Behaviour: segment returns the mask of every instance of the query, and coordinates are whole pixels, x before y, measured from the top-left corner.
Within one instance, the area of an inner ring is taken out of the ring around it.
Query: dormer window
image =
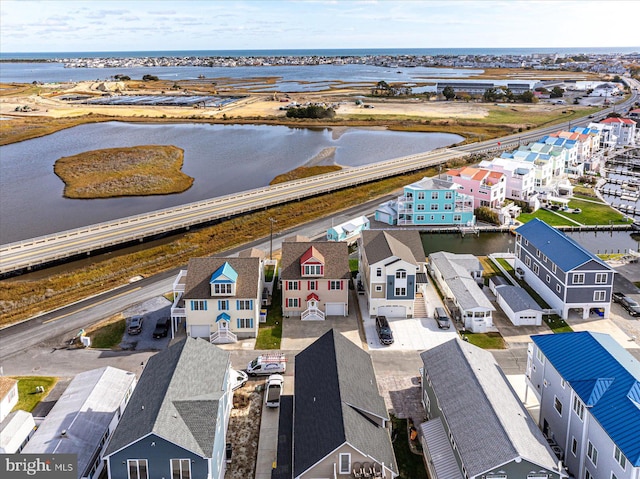
[[[214,284],[214,295],[223,295],[232,294],[232,285],[230,284]]]
[[[238,277],[237,273],[229,263],[227,261],[212,274],[210,281],[211,293],[212,296],[230,296],[235,295],[236,285]]]
[[[322,276],[323,274],[323,266],[321,265],[303,265],[303,276]]]
[[[316,248],[312,246],[304,253],[300,259],[301,272],[299,273],[304,277],[318,277],[324,275],[324,266],[325,262],[324,257]]]

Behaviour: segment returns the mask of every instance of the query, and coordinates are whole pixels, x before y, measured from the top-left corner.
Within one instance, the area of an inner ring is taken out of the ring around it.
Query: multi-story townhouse
[[[591,150],[591,154],[598,152],[600,150],[601,138],[601,133],[599,129],[589,127],[591,126],[584,127],[577,126],[579,127],[572,127],[569,132],[576,133],[582,135],[586,135],[591,138],[591,144],[590,148]]]
[[[544,188],[552,184],[554,176],[554,163],[547,158],[541,157],[540,153],[532,152],[525,149],[520,149],[509,152],[502,153],[500,158],[526,163],[534,166],[534,188],[537,189]]]
[[[569,140],[565,138],[561,138],[549,136],[545,136],[535,143],[542,143],[554,146],[559,148],[563,148],[567,150],[567,154],[564,158],[565,162],[562,166],[563,169],[573,166],[578,165],[580,162],[578,158],[578,146],[575,140]]]
[[[447,180],[461,186],[460,192],[474,197],[474,208],[482,207],[498,208],[504,203],[506,192],[506,179],[504,174],[500,172],[480,168],[464,167],[462,168],[449,170],[446,174]]]
[[[602,124],[611,125],[613,128],[613,132],[617,139],[617,146],[634,146],[636,143],[636,122],[628,118],[608,118],[601,121]]]
[[[549,137],[556,138],[561,138],[575,142],[577,147],[577,161],[582,162],[590,157],[593,151],[593,142],[591,136],[575,132],[567,131],[558,131],[558,132],[550,134]]]
[[[552,445],[564,459],[564,463],[572,477],[583,479],[637,479],[640,475],[640,363],[609,335],[591,332],[572,332],[570,333],[532,336],[533,343],[529,347],[526,372],[527,394],[532,391],[540,403],[538,424]]]
[[[567,176],[564,174],[566,165],[575,163],[575,161],[569,160],[572,152],[577,159],[577,152],[575,149],[571,150],[558,145],[536,142],[528,145],[527,147],[530,151],[544,155],[548,155],[548,161],[550,161],[552,165],[552,176],[555,178],[561,178]]]
[[[398,225],[472,225],[476,222],[473,212],[473,197],[460,192],[462,187],[452,182],[437,178],[423,178],[422,180],[404,187],[404,193],[397,200]]]
[[[582,319],[588,319],[592,309],[601,310],[606,319],[609,315],[615,270],[560,231],[538,219],[534,219],[516,229],[515,262],[516,271],[563,319],[567,319],[570,311],[581,312]]]
[[[364,231],[358,243],[359,259],[359,271],[368,301],[368,311],[370,316],[382,315],[390,317],[413,317],[416,309],[422,310],[422,305],[424,301],[422,290],[426,285],[427,279],[425,267],[426,259],[419,232],[414,230],[387,231],[381,230]]]
[[[422,401],[427,419],[419,427],[425,462],[431,479],[559,479],[567,476],[558,466],[557,459],[531,417],[518,398],[496,362],[492,354],[459,339],[452,339],[422,353]]]
[[[601,150],[611,150],[615,148],[617,144],[617,137],[615,133],[615,126],[610,124],[598,123],[590,123],[588,126],[589,129],[598,131],[600,135],[600,144],[599,146]]]
[[[506,198],[511,199],[524,201],[528,200],[530,196],[534,194],[535,189],[535,165],[528,162],[511,160],[504,158],[495,158],[492,160],[483,160],[479,165],[479,167],[501,172],[506,176],[506,190],[505,194]]]
[[[196,338],[204,338],[214,343],[232,343],[240,339],[252,338],[257,336],[263,284],[263,261],[256,257],[210,257],[206,258],[190,258],[187,269],[180,271],[174,282],[174,302],[171,310],[172,328],[175,332],[178,323],[184,321],[187,335]]]
[[[284,317],[299,317],[303,320],[324,320],[326,316],[348,316],[349,280],[351,276],[348,258],[348,247],[346,242],[327,242],[291,241],[285,240],[282,244],[282,252],[280,276],[282,296],[282,313]],[[368,231],[364,229],[363,234]]]

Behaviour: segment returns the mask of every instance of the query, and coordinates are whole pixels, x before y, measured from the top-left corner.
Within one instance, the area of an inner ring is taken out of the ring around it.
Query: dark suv
[[[162,318],[157,321],[153,334],[153,338],[158,338],[167,337],[170,326],[170,318]]]
[[[394,341],[392,332],[386,316],[376,316],[376,329],[380,342],[384,345],[388,345],[393,344]]]
[[[438,328],[443,329],[449,329],[450,327],[450,321],[443,307],[436,307],[435,310],[435,318],[437,322]]]
[[[136,316],[132,316],[129,321],[128,332],[131,335],[136,335],[141,333],[143,321],[143,316],[137,315]]]

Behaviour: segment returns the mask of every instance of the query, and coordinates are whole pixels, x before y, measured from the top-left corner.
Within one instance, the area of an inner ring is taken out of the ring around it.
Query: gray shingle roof
[[[554,469],[557,465],[556,458],[549,449],[542,434],[521,403],[494,359],[492,354],[458,339],[454,339],[421,353],[423,364],[454,439],[469,476],[475,476],[495,467],[521,457],[547,469]]]
[[[520,287],[509,285],[500,285],[495,289],[498,293],[505,301],[514,312],[529,310],[541,311],[541,307],[536,302],[527,292],[526,290]]]
[[[239,258],[235,257],[207,257],[203,258],[191,258],[188,263],[184,297],[186,299],[204,299],[212,297],[211,293],[210,280],[213,273],[226,262],[238,273],[238,277],[236,287],[236,295],[231,297],[244,298],[258,298],[258,292],[260,273],[260,259],[256,257]]]
[[[282,280],[288,280],[301,279],[300,259],[309,248],[314,247],[324,256],[325,262],[324,278],[329,279],[349,279],[351,276],[348,259],[348,247],[346,242],[324,241],[326,242],[282,242],[282,254],[280,276]]]
[[[424,250],[419,232],[415,230],[400,230],[396,231],[378,230],[366,230],[361,233],[362,237],[362,243],[367,260],[370,265],[388,258],[394,256],[413,264],[421,263],[425,263],[425,255]]]
[[[385,403],[379,393],[371,360],[367,353],[340,334],[332,329],[296,356],[294,408],[294,476],[298,476],[343,444],[347,442],[397,472],[393,450],[387,430],[374,424],[365,414],[388,419]]]
[[[224,378],[230,366],[230,353],[219,348],[204,340],[187,337],[150,358],[126,409],[115,431],[105,454],[110,454],[136,441],[149,433],[155,433],[177,445],[204,457],[211,457],[215,436],[217,414],[220,400],[226,392]]]

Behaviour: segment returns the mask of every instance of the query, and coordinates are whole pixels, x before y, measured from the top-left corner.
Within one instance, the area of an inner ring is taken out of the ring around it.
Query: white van
[[[259,356],[248,364],[246,371],[249,376],[279,374],[283,374],[286,370],[286,359],[284,353],[275,353],[273,354],[267,354]]]
[[[269,377],[266,384],[265,403],[266,407],[278,407],[280,403],[280,399],[284,380],[283,376],[278,374],[274,374]]]

